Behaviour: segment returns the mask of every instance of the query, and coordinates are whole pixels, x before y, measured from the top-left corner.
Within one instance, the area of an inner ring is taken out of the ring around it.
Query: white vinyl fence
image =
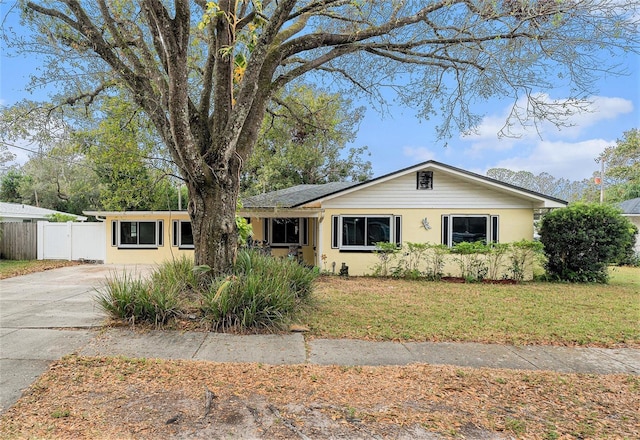
[[[62,223],[38,222],[37,233],[37,260],[48,260],[52,259],[63,260],[83,260],[104,262],[106,258],[106,243],[105,228],[103,223],[88,223],[70,222]]]

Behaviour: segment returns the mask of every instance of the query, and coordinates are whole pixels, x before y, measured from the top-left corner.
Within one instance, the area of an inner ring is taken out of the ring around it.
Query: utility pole
[[[601,161],[600,186],[600,204],[603,204],[604,200],[604,189],[605,169],[605,161],[603,158]]]

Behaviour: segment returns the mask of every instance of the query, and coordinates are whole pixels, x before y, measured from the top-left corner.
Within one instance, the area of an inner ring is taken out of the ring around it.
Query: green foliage
[[[391,275],[391,264],[397,257],[400,251],[398,247],[395,243],[385,242],[378,242],[375,246],[374,253],[378,259],[378,263],[373,268],[373,275],[376,276],[386,277]]]
[[[166,176],[172,173],[164,162],[152,158],[161,157],[161,153],[156,151],[159,140],[154,137],[152,125],[147,117],[139,111],[137,106],[119,97],[106,97],[100,101],[100,108],[88,128],[74,134],[78,150],[86,157],[91,167],[95,172],[102,186],[100,193],[100,204],[104,210],[136,210],[177,209],[177,191]]]
[[[21,172],[15,169],[11,169],[2,176],[0,183],[0,200],[11,203],[22,203],[22,197],[20,191],[20,187],[23,181],[29,178]]]
[[[548,261],[546,267],[549,276],[555,279],[574,282],[593,282],[606,283],[608,279],[607,265],[618,261],[624,257],[635,236],[635,229],[628,219],[620,215],[619,210],[605,205],[587,204],[577,203],[565,208],[552,211],[542,219],[540,231],[541,238]]]
[[[197,291],[200,285],[201,277],[201,273],[194,267],[192,259],[184,255],[179,258],[170,260],[164,262],[152,273],[150,278],[152,283],[161,286],[168,286],[170,290],[175,290],[187,295],[192,292]]]
[[[169,175],[176,173],[157,146],[162,142],[155,137],[148,118],[138,111],[138,106],[126,101],[126,96],[95,98],[96,110],[87,108],[80,112],[73,108],[62,115],[56,105],[26,102],[0,111],[0,129],[8,139],[24,138],[40,145],[42,154],[35,155],[19,169],[10,170],[2,179],[0,194],[3,200],[29,204],[81,215],[83,210],[122,210],[127,209],[156,210],[177,209],[177,191]],[[73,128],[62,121],[67,117],[75,123]]]
[[[485,256],[487,265],[487,278],[494,280],[498,279],[499,273],[504,259],[507,254],[512,248],[511,244],[505,243],[490,243],[487,247],[487,252]]]
[[[428,280],[440,280],[443,275],[443,270],[446,256],[450,254],[451,250],[448,246],[441,244],[429,244],[429,251],[426,257],[426,270],[425,274]]]
[[[443,271],[448,255],[453,255],[453,261],[460,267],[457,275],[463,278],[468,282],[475,282],[485,280],[511,279],[517,282],[523,281],[533,270],[533,264],[542,257],[542,243],[534,241],[523,240],[513,243],[491,243],[487,245],[480,241],[471,243],[467,242],[458,243],[453,248],[440,244],[405,242],[401,248],[392,243],[378,243],[374,252],[379,261],[373,266],[372,276],[391,276],[396,278],[415,279],[439,280],[444,276]]]
[[[20,183],[19,190],[22,202],[32,205],[80,215],[84,210],[97,208],[100,186],[95,175],[87,163],[85,158],[73,151],[72,147],[64,142],[45,147],[44,154],[32,157],[21,169],[25,177]]]
[[[194,268],[192,259],[183,258],[166,262],[157,268],[148,279],[136,278],[126,273],[114,276],[98,294],[98,302],[101,308],[114,318],[126,320],[135,323],[145,322],[158,326],[167,324],[174,318],[188,313],[208,322],[211,328],[218,329],[238,328],[244,329],[282,325],[292,318],[310,298],[317,272],[288,259],[277,259],[254,251],[244,250],[239,253],[233,274],[223,278],[209,279],[209,268],[201,266]]]
[[[99,305],[106,313],[115,318],[129,321],[134,324],[138,322],[154,323],[156,325],[162,325],[177,314],[178,298],[179,292],[171,286],[165,286],[136,277],[126,272],[120,275],[116,274],[107,281],[103,289],[98,291],[97,300]]]
[[[308,300],[312,290],[312,285],[317,276],[317,272],[305,267],[290,259],[277,259],[252,250],[244,250],[239,253],[233,275],[213,281],[203,296],[202,309],[204,317],[215,329],[265,327],[281,325],[292,317],[303,303]]]
[[[599,156],[598,161],[605,161],[605,200],[608,202],[617,202],[640,197],[640,131],[637,127],[623,133],[622,139],[618,139],[615,146],[607,147],[603,153]]]
[[[237,229],[239,236],[238,242],[240,246],[246,246],[251,236],[253,236],[253,230],[252,225],[248,223],[247,219],[236,214],[235,219]],[[241,210],[242,206],[241,201],[238,201],[236,206],[237,210]]]
[[[462,277],[468,282],[481,281],[486,277],[488,270],[487,264],[484,260],[483,255],[489,252],[489,246],[480,241],[476,242],[463,242],[455,244],[452,249],[452,253],[455,255],[454,259],[457,263],[460,269]]]
[[[247,195],[277,190],[300,184],[319,184],[344,180],[361,181],[371,177],[371,163],[362,159],[368,154],[367,147],[346,149],[346,144],[354,139],[358,124],[364,113],[362,108],[353,109],[351,101],[339,94],[330,94],[310,86],[298,86],[282,92],[272,104],[263,122],[260,136],[253,153],[244,167],[242,177],[242,192]]]
[[[61,222],[76,221],[77,217],[73,215],[61,213],[55,213],[45,216],[49,222]]]
[[[437,280],[442,278],[445,260],[445,256],[449,254],[450,250],[446,245],[426,243],[421,243],[405,242],[399,250],[395,245],[392,246],[397,254],[392,257],[396,258],[401,254],[397,266],[390,268],[391,275],[397,278],[412,279],[416,279],[425,278],[431,280]]]
[[[396,276],[408,279],[416,279],[421,278],[425,275],[422,270],[422,264],[430,248],[429,243],[417,243],[407,242],[403,244],[402,249],[403,258],[399,262],[398,266],[394,272]]]
[[[541,242],[528,240],[522,240],[520,241],[511,243],[509,247],[511,252],[510,255],[510,260],[511,264],[509,270],[512,276],[511,278],[516,281],[519,282],[523,281],[528,271],[533,270],[532,266],[536,260],[541,256],[544,247]]]

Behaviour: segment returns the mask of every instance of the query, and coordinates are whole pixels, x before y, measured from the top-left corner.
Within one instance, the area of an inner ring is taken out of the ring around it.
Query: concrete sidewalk
[[[235,335],[214,333],[155,331],[141,333],[126,329],[108,329],[78,350],[78,354],[86,356],[115,356],[201,360],[220,362],[249,362],[273,364],[362,365],[376,366],[421,363],[482,368],[498,368],[524,370],[550,370],[567,373],[609,374],[613,373],[640,374],[640,350],[626,349],[575,348],[548,346],[517,346],[469,343],[395,342],[379,342],[339,339],[305,339],[302,334],[296,333],[281,335]]]
[[[528,370],[552,370],[560,372],[605,374],[616,373],[640,375],[640,349],[624,349],[572,348],[545,346],[512,346],[469,343],[433,343],[425,342],[405,343],[352,340],[308,339],[298,333],[279,335],[236,335],[196,332],[152,331],[143,333],[121,328],[101,328],[104,318],[94,301],[96,287],[102,283],[107,275],[122,271],[123,267],[82,265],[53,270],[0,281],[0,413],[12,405],[32,382],[47,369],[51,362],[71,353],[89,356],[117,356],[176,359],[205,360],[219,362],[255,362],[269,364],[368,365],[404,365],[414,363]],[[140,267],[142,274],[149,267]]]

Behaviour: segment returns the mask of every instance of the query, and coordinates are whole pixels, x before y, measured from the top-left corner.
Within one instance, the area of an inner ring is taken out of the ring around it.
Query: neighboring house
[[[366,274],[377,261],[373,252],[376,242],[442,243],[450,246],[461,241],[479,241],[510,242],[533,238],[533,222],[534,210],[566,207],[567,202],[434,161],[429,161],[361,183],[332,183],[321,185],[301,185],[244,199],[241,215],[248,218],[253,228],[255,241],[266,243],[275,256],[296,255],[307,264],[338,272],[344,262],[352,275]],[[172,257],[190,253],[193,243],[188,215],[184,212],[85,212],[86,215],[95,215],[107,224],[107,263],[140,263],[159,262]]]
[[[0,222],[29,222],[46,221],[48,220],[47,216],[54,214],[74,215],[77,221],[86,221],[87,217],[71,214],[49,209],[42,208],[24,204],[0,202]]]
[[[619,206],[622,211],[622,215],[626,217],[636,226],[640,229],[640,198],[634,198],[620,203]],[[635,249],[636,253],[640,253],[640,232],[636,237],[636,242]]]

